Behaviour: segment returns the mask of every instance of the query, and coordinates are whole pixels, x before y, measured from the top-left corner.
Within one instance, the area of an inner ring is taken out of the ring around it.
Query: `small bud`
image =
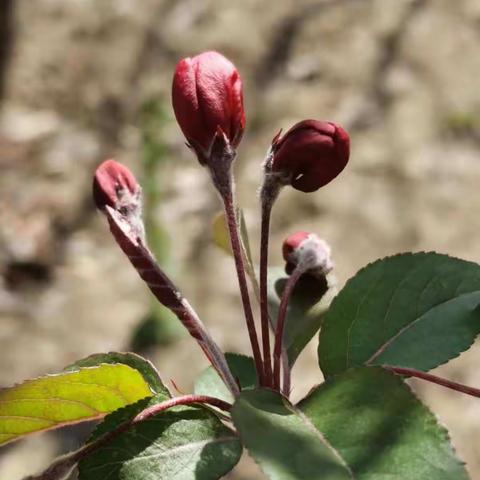
[[[145,238],[144,227],[142,217],[142,210],[141,189],[134,176],[129,169],[114,160],[105,160],[96,170],[93,182],[93,195],[96,206],[100,210],[109,218],[110,223],[113,216],[133,238],[138,239],[144,242]]]
[[[323,276],[327,275],[333,268],[333,263],[331,259],[331,250],[329,245],[323,240],[319,238],[316,234],[300,231],[289,236],[283,243],[282,249],[283,257],[287,263],[286,268],[287,273],[291,273],[297,266],[301,266],[306,271]]]
[[[276,137],[272,145],[272,157],[269,166],[272,173],[278,174],[284,184],[289,184],[296,189],[305,192],[312,192],[327,184],[337,176],[347,165],[349,157],[349,136],[341,127],[333,123],[313,120],[305,120],[296,124],[280,138]]]
[[[98,209],[103,210],[108,205],[117,211],[127,199],[138,195],[140,188],[134,176],[129,169],[112,159],[105,161],[96,169],[93,182],[93,195],[95,203]]]
[[[219,129],[223,132],[233,148],[237,147],[242,137],[245,125],[242,84],[240,77],[234,65],[222,55],[213,51],[208,51],[191,58],[185,58],[178,63],[174,75],[172,89],[172,99],[173,107],[177,121],[189,144],[195,151],[201,164],[205,164],[209,160],[213,143]]]

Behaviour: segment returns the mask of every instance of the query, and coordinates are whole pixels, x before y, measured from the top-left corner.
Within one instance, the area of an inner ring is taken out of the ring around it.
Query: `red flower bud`
[[[275,139],[272,146],[273,156],[271,167],[272,171],[279,173],[296,189],[306,192],[312,192],[327,184],[337,176],[346,166],[349,158],[349,136],[341,127],[333,123],[313,120],[305,120],[296,124],[279,139]]]
[[[290,261],[290,257],[296,250],[305,239],[307,239],[310,234],[304,231],[300,231],[290,235],[284,241],[282,247],[282,251],[283,257],[286,262]]]
[[[287,263],[286,267],[287,273],[291,273],[298,265],[302,265],[305,270],[314,273],[318,273],[323,276],[329,273],[333,268],[333,263],[331,259],[331,250],[329,245],[315,234],[302,231],[290,235],[283,243],[282,248],[283,257]]]
[[[139,194],[140,188],[135,178],[129,169],[114,160],[105,160],[96,170],[93,182],[93,195],[95,203],[98,209],[102,210],[107,206],[117,209],[121,205],[126,193],[131,198]]]
[[[234,65],[222,55],[213,51],[208,51],[191,58],[185,58],[178,63],[174,74],[172,90],[172,99],[173,107],[177,121],[189,144],[193,147],[202,164],[208,160],[218,127],[222,130],[233,148],[237,147],[241,139],[245,125],[245,115],[243,105],[243,95],[241,79]]]

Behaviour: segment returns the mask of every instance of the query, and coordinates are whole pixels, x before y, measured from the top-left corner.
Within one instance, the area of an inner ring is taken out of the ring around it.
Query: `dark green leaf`
[[[352,369],[339,376],[334,377],[311,392],[305,400],[300,403],[299,407],[348,464],[356,480],[426,480],[466,480],[468,476],[463,465],[455,456],[446,430],[438,424],[434,416],[414,395],[406,384],[397,376],[378,367]]]
[[[234,399],[232,395],[223,382],[215,370],[210,366],[203,371],[196,379],[194,389],[195,393],[199,395],[209,395],[226,401],[232,403]],[[226,359],[234,377],[239,381],[242,389],[250,389],[255,387],[257,383],[257,377],[254,362],[252,358],[243,355],[231,353],[225,353]]]
[[[218,480],[235,466],[241,455],[242,448],[238,438],[231,430],[224,426],[214,414],[202,408],[184,407],[175,407],[145,421],[138,423],[80,462],[79,467],[79,480],[97,480],[101,479],[118,480]]]
[[[333,450],[305,416],[285,399],[271,390],[254,390],[241,392],[232,410],[232,417],[246,448],[270,479],[277,480],[348,480],[353,478],[350,471],[338,454]]]
[[[285,326],[284,341],[287,349],[290,366],[294,364],[298,356],[313,337],[318,332],[325,314],[336,292],[335,285],[336,281],[333,274],[329,274],[325,279],[318,279],[308,275],[302,276],[296,286],[290,300]],[[272,322],[275,326],[282,294],[288,277],[282,268],[270,268],[268,274],[268,293],[269,311]]]
[[[102,422],[97,425],[90,436],[87,442],[89,443],[94,441],[103,435],[113,430],[121,424],[125,423],[133,419],[138,414],[148,407],[164,402],[167,399],[162,393],[156,396],[144,398],[134,403],[125,406],[114,411],[105,417]]]
[[[409,253],[386,258],[369,265],[356,274],[334,300],[325,318],[320,335],[319,360],[322,371],[327,376],[342,372],[350,367],[364,364],[402,366],[426,371],[448,361],[470,347],[480,331],[480,311],[477,307],[480,302],[480,265],[436,253]]]
[[[148,360],[136,354],[132,353],[109,352],[91,355],[65,368],[65,371],[75,371],[81,368],[95,366],[102,364],[123,364],[135,369],[140,372],[144,379],[148,382],[155,394],[163,394],[165,399],[170,398],[171,395],[168,389],[163,383],[158,372],[152,363]]]

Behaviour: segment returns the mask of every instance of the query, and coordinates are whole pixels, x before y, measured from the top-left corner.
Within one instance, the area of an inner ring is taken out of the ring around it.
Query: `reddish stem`
[[[179,397],[175,397],[147,408],[141,412],[132,419],[118,426],[113,430],[105,434],[93,442],[86,445],[76,451],[62,457],[49,466],[45,471],[38,475],[30,476],[23,480],[57,480],[65,477],[78,462],[100,448],[120,434],[126,431],[134,425],[138,423],[146,420],[170,408],[180,405],[205,404],[211,405],[226,411],[230,411],[231,407],[229,403],[213,397],[192,394]]]
[[[140,238],[131,237],[131,224],[127,222],[115,211],[107,207],[105,212],[113,235],[117,243],[155,296],[162,304],[173,312],[200,346],[210,362],[217,371],[234,396],[239,395],[239,387],[229,368],[223,353],[210,335],[205,326],[188,302],[181,294],[170,280],[160,268],[152,255]]]
[[[280,370],[282,354],[282,348],[286,315],[289,301],[296,284],[300,277],[304,272],[304,268],[300,265],[295,268],[295,269],[287,281],[283,291],[278,313],[275,336],[274,357],[274,388],[280,390]]]
[[[480,389],[474,388],[427,373],[413,369],[400,367],[395,367],[384,365],[384,368],[393,372],[399,375],[415,377],[465,394],[479,398],[480,398]]]
[[[271,360],[268,302],[268,258],[269,236],[270,222],[272,206],[269,202],[262,202],[261,234],[260,255],[260,299],[261,321],[263,352],[263,357],[265,373],[265,381],[267,386],[273,386],[273,380]]]
[[[246,320],[247,328],[254,358],[258,378],[260,385],[264,385],[264,372],[262,359],[249,295],[244,262],[240,241],[238,224],[234,207],[233,193],[231,189],[222,196],[231,242],[240,290]]]

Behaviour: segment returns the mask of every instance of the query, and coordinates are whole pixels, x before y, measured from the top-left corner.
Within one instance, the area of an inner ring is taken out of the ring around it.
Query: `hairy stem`
[[[268,257],[269,237],[270,221],[272,206],[270,202],[262,202],[261,225],[260,263],[260,300],[263,355],[265,374],[265,381],[268,386],[273,386],[273,382],[271,358],[269,322],[268,301],[268,289],[267,285],[268,277]]]
[[[399,375],[415,377],[465,394],[479,398],[480,398],[480,389],[475,388],[471,387],[455,382],[427,373],[413,369],[399,367],[395,367],[384,365],[384,368],[393,372]]]
[[[247,328],[257,372],[257,374],[260,385],[264,385],[265,380],[261,354],[249,295],[244,261],[242,253],[238,225],[234,205],[233,192],[232,189],[222,195],[227,223],[229,231],[234,258],[244,311],[246,320]]]
[[[77,463],[103,446],[120,434],[126,431],[137,423],[144,421],[170,408],[181,405],[205,404],[217,407],[225,411],[230,411],[231,407],[229,403],[213,397],[192,394],[173,398],[147,408],[138,414],[132,419],[124,423],[119,425],[113,430],[105,434],[93,442],[87,444],[81,448],[62,457],[57,460],[44,471],[40,474],[24,478],[24,480],[60,480],[66,476]]]
[[[280,371],[282,355],[283,339],[286,316],[289,300],[297,282],[306,269],[300,264],[299,264],[288,279],[282,294],[281,302],[279,308],[275,334],[274,357],[274,388],[280,390]]]

